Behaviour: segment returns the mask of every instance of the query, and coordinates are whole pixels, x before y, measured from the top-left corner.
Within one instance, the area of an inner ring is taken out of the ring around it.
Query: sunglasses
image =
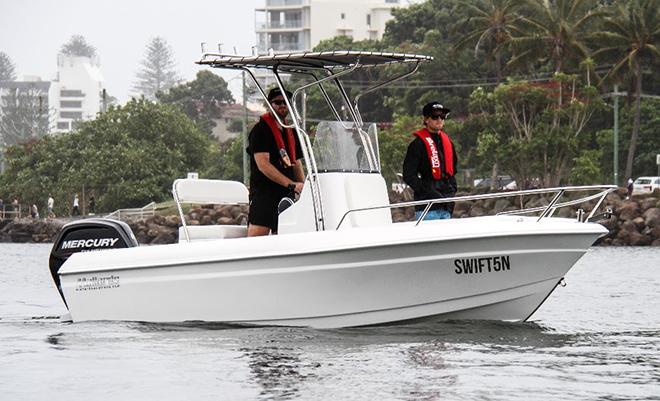
[[[428,117],[432,119],[433,120],[439,120],[437,119],[445,120],[447,117],[447,115],[443,114],[438,114],[436,115],[432,115]]]
[[[275,100],[270,103],[274,104],[278,106],[285,105],[286,105],[286,102],[283,100]]]

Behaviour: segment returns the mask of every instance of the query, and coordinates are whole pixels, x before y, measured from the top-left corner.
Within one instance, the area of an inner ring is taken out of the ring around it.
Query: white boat
[[[177,244],[139,247],[128,227],[122,223],[98,218],[65,225],[51,252],[51,271],[74,322],[93,320],[168,322],[205,321],[244,325],[273,325],[327,328],[400,323],[428,319],[477,319],[526,321],[559,284],[566,273],[606,229],[595,222],[595,213],[613,186],[566,187],[390,204],[385,181],[380,173],[376,126],[365,126],[359,113],[359,98],[350,100],[339,79],[356,69],[396,63],[409,65],[411,69],[387,82],[408,76],[431,57],[404,54],[345,51],[258,56],[204,55],[199,64],[245,70],[253,79],[252,68],[271,68],[278,86],[284,90],[281,72],[314,75],[310,83],[295,90],[289,107],[303,150],[307,176],[301,198],[279,215],[279,235],[247,238],[245,226],[186,226],[180,203],[247,203],[247,189],[239,182],[181,179],[174,182],[173,191],[183,222]],[[542,193],[554,195],[546,206],[483,217],[430,221],[392,222],[391,209],[426,204],[426,213],[433,203],[471,201],[487,198],[518,197]],[[299,111],[302,90],[314,87],[320,88],[338,121],[318,123],[313,146]],[[590,213],[579,214],[575,219],[552,217],[557,209],[587,201],[595,203]],[[352,120],[343,122],[323,85],[333,84]],[[562,201],[562,196],[570,192],[586,192],[582,199]],[[79,252],[94,249],[98,252]]]

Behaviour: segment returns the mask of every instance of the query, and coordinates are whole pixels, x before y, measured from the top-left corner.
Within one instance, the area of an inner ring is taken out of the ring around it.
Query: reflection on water
[[[64,335],[65,334],[61,332],[56,334],[48,335],[46,339],[46,342],[52,345],[53,345],[52,349],[62,350],[66,349],[61,345],[61,339]]]
[[[247,360],[254,382],[258,383],[262,388],[260,395],[269,398],[273,397],[279,399],[292,399],[299,395],[299,387],[307,380],[316,376],[309,372],[321,366],[321,364],[307,361],[303,362],[300,358],[300,353],[293,348],[283,348],[275,346],[252,349],[247,347],[239,350],[244,353],[243,357]]]
[[[536,322],[514,323],[497,321],[458,320],[454,321],[447,321],[425,322],[399,326],[339,329],[334,332],[344,339],[348,336],[358,342],[381,343],[392,342],[416,342],[435,341],[438,337],[445,343],[476,344],[494,346],[538,347],[560,347],[575,340],[574,334],[558,333],[553,329]]]

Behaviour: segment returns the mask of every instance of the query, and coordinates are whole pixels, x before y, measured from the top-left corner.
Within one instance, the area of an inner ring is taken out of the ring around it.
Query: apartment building
[[[59,54],[57,61],[57,77],[52,83],[55,89],[50,103],[56,110],[54,126],[54,131],[68,131],[72,129],[75,122],[94,119],[103,106],[103,77],[100,70],[98,59],[80,56],[74,56]]]
[[[395,7],[402,7],[401,0],[265,0],[264,6],[255,9],[255,26],[257,37],[257,46],[259,53],[266,53],[271,49],[276,53],[310,50],[322,40],[338,36],[346,36],[351,37],[355,40],[376,39],[382,38],[386,22],[392,18],[391,9]]]
[[[22,80],[0,82],[0,117],[4,117],[7,124],[1,125],[4,131],[0,137],[0,144],[19,142],[28,138],[49,133],[65,132],[74,129],[75,122],[94,119],[103,106],[103,87],[104,81],[100,71],[98,59],[86,57],[59,54],[57,60],[57,71],[55,79],[51,81],[44,81],[38,76],[24,76]]]

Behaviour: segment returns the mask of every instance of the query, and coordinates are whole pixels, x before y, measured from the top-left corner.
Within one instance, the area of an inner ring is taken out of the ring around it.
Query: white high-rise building
[[[68,131],[72,129],[75,122],[93,119],[101,109],[103,101],[103,85],[104,81],[100,71],[98,59],[86,57],[59,54],[57,76],[52,84],[50,104],[56,111],[55,131]]]
[[[257,38],[257,46],[259,53],[266,53],[270,48],[276,53],[310,50],[322,40],[338,36],[351,36],[354,40],[381,39],[385,29],[386,22],[392,18],[391,8],[404,6],[400,0],[265,0],[265,6],[255,9],[255,22]]]

